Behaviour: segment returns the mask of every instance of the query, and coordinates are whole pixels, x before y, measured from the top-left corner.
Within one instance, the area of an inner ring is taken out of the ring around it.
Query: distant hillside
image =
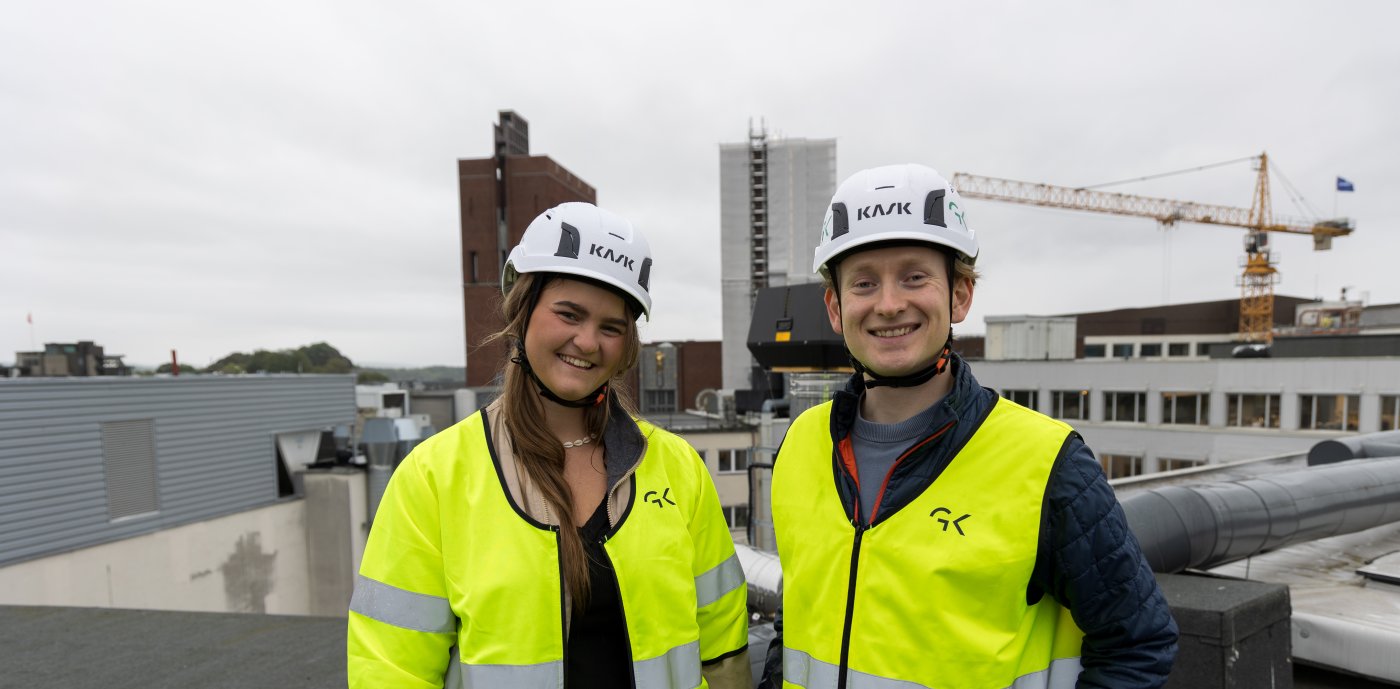
[[[296,348],[271,351],[259,349],[250,354],[241,352],[232,353],[211,364],[205,371],[234,374],[239,373],[351,373],[355,371],[354,363],[334,347],[325,342],[321,342]]]
[[[359,383],[377,383],[388,382],[405,383],[414,381],[459,386],[465,381],[465,367],[435,366],[411,368],[372,367],[358,367],[335,347],[324,341],[292,349],[270,350],[258,349],[251,353],[241,352],[230,353],[204,369],[181,363],[181,373],[293,373],[324,374],[357,373]],[[156,369],[156,373],[170,373],[170,364],[166,363]]]
[[[416,381],[428,383],[450,383],[460,385],[465,383],[465,367],[443,366],[428,366],[415,368],[395,368],[367,367],[359,369],[362,379],[370,378],[365,374],[377,374],[383,376],[386,382],[402,383]],[[368,379],[362,382],[370,382]]]

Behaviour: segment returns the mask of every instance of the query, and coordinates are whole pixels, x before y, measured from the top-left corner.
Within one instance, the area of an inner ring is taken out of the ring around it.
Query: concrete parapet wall
[[[286,500],[273,505],[0,568],[0,604],[132,608],[163,610],[305,614],[310,612],[306,515],[306,500]]]

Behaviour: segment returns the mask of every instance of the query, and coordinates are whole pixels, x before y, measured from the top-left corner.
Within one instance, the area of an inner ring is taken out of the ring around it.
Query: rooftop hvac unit
[[[712,415],[724,417],[726,420],[733,421],[736,416],[735,391],[731,389],[704,389],[696,395],[695,406],[698,410]]]
[[[748,349],[764,369],[777,372],[851,370],[843,339],[832,330],[822,297],[825,288],[819,282],[758,289],[747,339]]]

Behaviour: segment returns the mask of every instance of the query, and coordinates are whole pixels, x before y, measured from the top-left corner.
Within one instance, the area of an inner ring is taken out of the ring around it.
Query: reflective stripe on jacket
[[[482,411],[420,444],[395,472],[378,510],[362,561],[349,617],[349,684],[354,687],[470,687],[563,687],[566,617],[556,527],[536,520],[511,499],[487,433]],[[629,479],[633,496],[604,547],[616,573],[637,689],[691,689],[703,685],[700,662],[727,655],[747,645],[746,587],[712,481],[702,461],[682,439],[646,424],[637,424],[645,439],[645,452]]]
[[[812,688],[985,689],[1072,688],[1078,676],[1081,634],[1066,611],[1048,595],[1028,606],[1026,592],[1037,555],[1043,498],[1051,467],[1071,428],[1064,424],[1001,399],[944,472],[915,499],[871,527],[845,511],[835,485],[840,455],[834,450],[830,432],[830,402],[807,411],[791,425],[775,465],[772,486],[773,520],[784,573],[784,685]]]

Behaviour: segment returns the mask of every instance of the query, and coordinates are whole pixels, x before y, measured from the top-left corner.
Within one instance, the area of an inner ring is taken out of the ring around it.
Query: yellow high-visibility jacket
[[[352,687],[508,687],[526,689],[563,687],[570,603],[561,583],[557,528],[525,471],[515,464],[494,404],[420,444],[395,471],[378,509],[360,568],[348,621],[348,680]],[[613,532],[603,546],[617,576],[637,689],[689,689],[748,685],[746,585],[712,481],[702,461],[688,443],[665,431],[616,413],[604,436],[611,468],[615,452],[635,452],[631,468],[611,486],[606,500]]]
[[[1051,467],[1071,428],[1066,425],[1001,399],[955,458],[915,500],[872,526],[845,511],[834,472],[851,451],[848,441],[834,449],[830,430],[831,402],[808,410],[791,424],[775,465],[772,483],[773,520],[784,574],[783,686],[831,689],[840,686],[874,689],[1057,689],[1074,687],[1080,671],[1079,655],[1083,635],[1065,609],[1049,595],[1030,605],[1025,594],[1037,554],[1043,499]]]

